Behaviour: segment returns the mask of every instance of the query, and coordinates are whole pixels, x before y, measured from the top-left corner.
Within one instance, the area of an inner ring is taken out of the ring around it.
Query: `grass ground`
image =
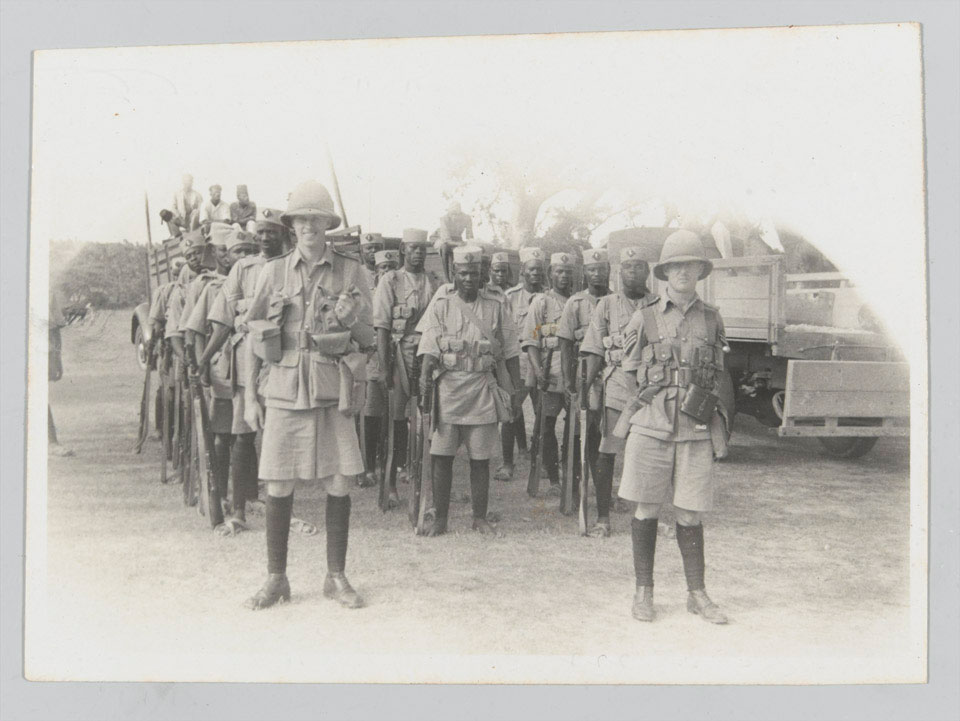
[[[362,611],[346,611],[321,597],[325,561],[322,494],[314,486],[297,490],[295,514],[322,527],[317,537],[292,534],[288,570],[294,595],[290,604],[254,614],[241,606],[265,578],[263,518],[252,518],[252,530],[230,540],[216,537],[195,510],[184,507],[179,486],[159,484],[160,444],[151,438],[141,456],[133,453],[142,380],[129,339],[126,313],[101,313],[64,333],[65,378],[51,387],[51,403],[62,443],[76,455],[49,458],[46,579],[36,579],[47,600],[28,606],[28,675],[45,678],[108,679],[414,680],[615,681],[728,680],[879,679],[909,653],[908,445],[884,438],[868,456],[855,462],[825,459],[814,440],[782,438],[740,417],[729,460],[717,466],[718,506],[706,522],[707,589],[732,619],[729,627],[712,627],[685,611],[685,587],[676,541],[660,536],[656,568],[657,622],[641,625],[629,617],[633,586],[629,514],[614,514],[611,538],[581,539],[575,518],[559,515],[556,498],[528,499],[523,460],[513,484],[492,482],[490,509],[501,514],[504,539],[482,538],[469,530],[470,504],[453,504],[450,535],[432,540],[413,535],[404,509],[383,515],[376,507],[376,488],[355,492],[347,573],[368,604]],[[467,465],[458,458],[454,490],[469,489]]]

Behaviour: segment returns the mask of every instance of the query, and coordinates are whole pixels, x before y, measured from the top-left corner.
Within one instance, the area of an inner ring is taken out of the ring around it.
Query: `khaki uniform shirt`
[[[562,392],[562,361],[555,330],[545,332],[544,326],[554,326],[558,324],[564,307],[568,299],[552,289],[535,296],[531,302],[520,330],[521,348],[525,350],[530,346],[540,347],[541,365],[545,359],[546,349],[545,344],[557,344],[553,348],[549,373],[549,392]],[[554,336],[552,341],[549,336]]]
[[[520,331],[523,327],[524,323],[531,302],[538,293],[527,291],[522,283],[512,287],[504,293],[515,325]],[[527,384],[532,377],[532,367],[526,353],[522,352],[520,356],[520,375],[522,383]]]
[[[461,300],[452,286],[448,283],[438,291],[417,327],[422,334],[417,355],[430,355],[438,359],[437,393],[440,411],[438,420],[445,423],[463,425],[480,425],[498,422],[491,386],[495,381],[493,374],[493,363],[499,357],[506,361],[520,354],[515,329],[509,317],[506,304],[482,292],[478,293],[476,301],[468,304]],[[499,347],[499,352],[491,348],[489,369],[479,370],[482,363],[477,349],[485,337],[480,329],[464,315],[461,304],[468,306],[478,318],[486,324]],[[462,363],[476,363],[476,370],[451,369],[455,356]],[[464,349],[456,353],[446,350],[449,339],[462,344]]]
[[[186,320],[183,324],[184,329],[192,331],[203,337],[204,342],[198,342],[195,353],[198,358],[203,351],[205,342],[209,340],[211,328],[208,317],[216,297],[220,294],[226,276],[219,275],[205,282],[199,296]],[[231,399],[233,395],[232,378],[233,372],[232,355],[223,347],[210,360],[210,379],[213,398]]]
[[[620,365],[607,361],[601,376],[604,386],[604,406],[620,411],[637,395],[636,377],[624,371],[623,363],[626,359],[626,349],[635,339],[636,328],[628,329],[637,309],[641,308],[649,298],[649,295],[636,300],[628,298],[622,291],[601,298],[595,309],[581,345],[581,353],[587,353],[599,356],[608,361],[603,339],[619,333],[622,339],[621,347],[623,358]],[[631,337],[627,337],[628,333],[635,334]]]
[[[235,387],[243,387],[247,369],[246,350],[245,352],[246,330],[237,328],[237,317],[244,315],[253,296],[260,272],[267,260],[261,254],[242,258],[235,262],[215,297],[208,314],[208,320],[225,326],[234,332],[226,342],[223,352],[230,353],[232,373],[231,380]]]
[[[373,328],[388,330],[399,344],[400,351],[398,359],[402,360],[408,378],[413,373],[420,337],[417,327],[437,289],[426,272],[412,273],[404,269],[399,269],[386,272],[381,278],[374,293],[373,306]],[[407,318],[393,318],[394,307],[410,308]]]
[[[321,258],[310,268],[298,246],[290,253],[265,264],[261,269],[248,310],[240,322],[247,323],[253,320],[269,319],[281,326],[282,354],[279,362],[269,364],[269,374],[263,389],[266,406],[291,410],[306,410],[338,405],[340,378],[338,356],[357,349],[357,338],[365,338],[368,344],[373,336],[370,289],[361,264],[354,256],[339,252],[328,242]],[[345,330],[334,317],[333,306],[337,297],[346,292],[358,298],[358,321],[351,331],[351,339],[345,347],[331,347],[320,350],[301,349],[302,333],[313,335],[341,333]]]
[[[709,427],[679,410],[686,392],[683,388],[667,387],[661,389],[650,404],[645,405],[631,417],[631,431],[663,440],[676,441],[710,440]],[[678,356],[681,367],[688,367],[693,361],[693,351],[697,346],[712,344],[713,340],[707,339],[703,312],[704,302],[696,296],[686,308],[681,308],[665,294],[656,303],[663,316],[665,334],[662,340],[670,342]],[[627,326],[628,346],[623,365],[624,371],[636,371],[644,367],[644,348],[649,346],[647,339],[660,339],[660,330],[644,328],[642,313],[637,312]],[[717,329],[719,336],[725,335],[721,318]],[[717,362],[722,365],[722,356]]]

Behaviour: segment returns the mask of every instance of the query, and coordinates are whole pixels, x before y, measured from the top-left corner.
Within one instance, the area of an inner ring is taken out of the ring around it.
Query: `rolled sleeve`
[[[544,300],[544,296],[540,295],[533,299],[524,318],[520,331],[520,344],[521,348],[525,349],[529,347],[539,347],[540,342],[538,330],[538,327],[542,321],[542,316],[545,305]]]
[[[176,288],[171,294],[168,299],[166,311],[165,334],[165,338],[182,337],[182,334],[179,329],[180,316],[182,312],[183,302],[182,289]]]
[[[508,360],[519,356],[521,352],[518,335],[518,331],[514,322],[509,308],[506,303],[501,303],[499,307],[500,321],[499,326],[504,360]]]

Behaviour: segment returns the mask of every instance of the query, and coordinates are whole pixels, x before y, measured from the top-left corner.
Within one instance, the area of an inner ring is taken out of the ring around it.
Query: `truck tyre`
[[[134,343],[136,351],[137,361],[141,371],[146,371],[148,360],[148,355],[146,343],[143,336],[142,327],[138,324],[135,332]]]
[[[872,449],[878,440],[878,437],[819,437],[819,440],[825,449],[828,455],[835,458],[846,459],[851,459],[860,458]]]

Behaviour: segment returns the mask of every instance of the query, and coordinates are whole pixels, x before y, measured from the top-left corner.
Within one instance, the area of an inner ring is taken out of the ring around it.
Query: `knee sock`
[[[448,518],[452,481],[452,471],[454,456],[437,456],[431,455],[431,461],[433,465],[433,497],[437,518],[444,521]]]
[[[600,453],[595,464],[595,472],[594,485],[596,489],[596,501],[598,517],[609,517],[610,511],[615,455],[607,453]]]
[[[676,537],[683,561],[684,571],[689,591],[701,590],[705,588],[705,569],[703,533],[702,523],[695,526],[686,526],[676,523]]]
[[[527,441],[525,420],[522,408],[513,423],[514,438],[516,438],[517,448],[522,451],[527,451]]]
[[[351,499],[349,495],[340,497],[334,496],[328,494],[325,515],[327,549],[326,547],[328,573],[340,573],[344,571],[346,558],[349,530],[349,521],[351,506]]]
[[[213,471],[218,497],[223,499],[228,497],[228,489],[230,469],[231,443],[232,438],[231,434],[215,433],[213,446],[214,466]]]
[[[485,519],[487,515],[488,505],[489,483],[489,460],[474,460],[470,459],[470,474],[471,494],[474,519],[481,520]]]
[[[368,472],[372,471],[377,468],[378,447],[380,440],[380,431],[381,419],[376,416],[365,416],[363,421],[364,427],[366,459],[365,460],[365,467]]]
[[[545,423],[543,436],[542,461],[547,473],[550,483],[555,484],[559,483],[558,448],[556,436],[556,416],[547,416],[543,419]]]
[[[267,551],[268,561],[268,573],[277,574],[285,573],[286,567],[289,529],[292,512],[293,493],[286,497],[276,497],[268,495],[265,506]]]
[[[658,524],[658,518],[640,519],[633,517],[632,525],[633,556],[637,586],[653,586],[653,573]]]
[[[501,424],[501,448],[504,465],[513,465],[514,461],[515,421],[511,422],[506,422]]]

